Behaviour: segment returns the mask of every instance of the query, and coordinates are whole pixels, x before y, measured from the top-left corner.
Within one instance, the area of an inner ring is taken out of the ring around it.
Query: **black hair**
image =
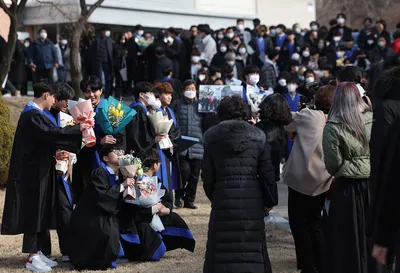
[[[160,46],[157,46],[155,49],[155,53],[156,55],[161,56],[165,54],[165,51],[164,47]]]
[[[278,52],[275,48],[274,50],[271,50],[268,54],[268,58],[271,60],[275,58],[275,57],[279,55],[279,50]]]
[[[107,144],[105,145],[101,148],[99,152],[100,158],[103,162],[103,157],[107,156],[114,151],[116,146],[113,144]]]
[[[162,71],[162,73],[164,77],[168,77],[172,72],[173,69],[171,65],[170,67],[169,65],[165,67],[164,67]]]
[[[217,73],[221,73],[221,69],[218,67],[211,66],[209,69],[209,73],[211,77],[212,76],[216,74]]]
[[[223,81],[221,82],[225,83],[223,79],[221,78],[216,78],[213,82],[213,84],[214,86],[217,81]]]
[[[372,19],[369,17],[368,17],[364,19],[364,24],[368,21],[372,23]]]
[[[393,99],[398,98],[398,86],[400,86],[400,66],[397,66],[386,71],[380,76],[376,82],[374,87],[373,88],[373,93],[375,97],[382,100],[387,99]]]
[[[384,26],[384,30],[386,30],[387,25],[386,21],[381,19],[381,20],[376,21],[376,24],[382,24]]]
[[[67,83],[61,82],[60,83],[56,83],[54,86],[57,101],[70,100],[74,97],[75,93],[71,86],[70,87]]]
[[[313,22],[310,22],[309,26],[311,27],[313,25],[317,25],[319,29],[320,24],[316,21],[311,21]]]
[[[224,74],[231,73],[234,71],[233,67],[227,64],[226,63],[224,71],[226,73]]]
[[[158,31],[157,34],[157,39],[162,40],[164,39],[166,35],[165,32],[161,31]]]
[[[336,17],[337,20],[338,18],[342,17],[346,20],[347,19],[345,14],[343,13],[339,13]]]
[[[155,165],[153,164],[161,163],[161,159],[159,154],[158,153],[155,149],[149,149],[142,151],[139,155],[140,160],[141,158],[143,168],[145,169],[149,169],[153,167]]]
[[[42,97],[43,94],[48,92],[51,95],[57,94],[52,84],[49,83],[47,79],[43,79],[33,85],[34,96],[35,98],[39,98]]]
[[[190,28],[191,31],[193,28],[198,28],[198,26],[194,25],[193,24]]]
[[[306,76],[308,74],[313,74],[315,78],[315,74],[314,70],[310,69],[309,69],[305,70],[305,71],[303,75]]]
[[[224,97],[217,108],[217,111],[218,117],[220,121],[229,120],[247,120],[247,119],[249,115],[249,108],[248,106],[240,96],[233,96],[231,97]]]
[[[135,26],[134,29],[135,30],[143,30],[143,26],[139,24]]]
[[[337,24],[337,20],[336,19],[332,19],[329,21],[329,25],[332,26]]]
[[[193,80],[189,79],[184,81],[182,86],[182,90],[185,90],[186,88],[187,87],[191,85],[192,85],[196,86],[196,82]]]
[[[259,105],[260,112],[259,110],[261,120],[265,120],[271,122],[276,122],[283,125],[289,125],[292,121],[292,116],[290,108],[286,98],[279,93],[275,93],[265,98]]]
[[[102,83],[100,79],[96,76],[89,76],[89,77],[82,80],[80,84],[80,88],[82,92],[86,92],[84,91],[89,90],[93,92],[98,90],[102,89]]]
[[[135,85],[133,91],[134,97],[136,100],[137,101],[139,99],[140,95],[140,93],[144,93],[153,92],[153,85],[151,83],[147,82],[139,82],[139,83]]]
[[[294,83],[298,85],[299,81],[298,83],[298,78],[293,76],[291,78],[290,76],[287,80],[287,84],[292,83]]]
[[[259,18],[255,18],[254,20],[253,18],[253,24],[259,25],[261,22]]]
[[[354,66],[347,66],[342,69],[341,69],[337,75],[337,78],[339,82],[351,82],[356,84],[360,84],[363,76],[362,73],[362,72],[358,67]]]
[[[236,23],[243,22],[244,22],[244,19],[240,18],[239,17],[236,21]]]
[[[245,76],[251,74],[255,73],[259,73],[260,71],[259,67],[255,65],[246,65],[245,69],[244,70],[244,74]]]

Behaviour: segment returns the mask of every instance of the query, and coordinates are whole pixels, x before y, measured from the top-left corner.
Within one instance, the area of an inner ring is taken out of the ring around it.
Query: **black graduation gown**
[[[71,217],[70,226],[71,231],[70,250],[69,256],[72,265],[77,269],[103,270],[112,267],[116,266],[111,264],[117,259],[120,249],[118,223],[115,215],[117,207],[122,195],[120,191],[120,183],[116,180],[115,175],[110,174],[105,167],[96,168],[92,173],[92,179],[85,189],[81,199],[77,205]]]
[[[177,214],[172,212],[173,206],[172,199],[170,199],[170,195],[166,193],[162,199],[162,204],[170,209],[171,213],[166,216],[161,216],[160,218],[165,228],[163,232],[155,232],[150,225],[153,216],[150,208],[142,208],[136,205],[123,202],[121,205],[121,209],[118,214],[120,230],[120,240],[125,257],[132,261],[158,261],[163,257],[166,251],[183,248],[193,253],[195,246],[195,240],[185,221]],[[161,189],[166,189],[162,185]]]
[[[55,220],[56,196],[56,189],[55,185],[56,181],[55,162],[54,156],[56,147],[70,152],[77,153],[81,147],[82,137],[80,130],[80,125],[70,126],[61,129],[54,125],[42,111],[35,107],[27,105],[20,117],[15,135],[10,165],[2,224],[1,233],[7,235],[14,235],[23,233],[30,234],[34,234],[54,227]]]

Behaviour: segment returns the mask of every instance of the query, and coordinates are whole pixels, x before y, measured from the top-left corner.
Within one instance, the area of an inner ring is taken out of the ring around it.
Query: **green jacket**
[[[342,127],[339,121],[329,121],[324,129],[323,138],[324,159],[327,171],[336,178],[342,177],[354,179],[364,179],[370,177],[370,152],[369,147],[363,147],[359,140],[358,140],[349,132]],[[372,112],[364,112],[364,121],[368,140],[370,140],[373,117]]]

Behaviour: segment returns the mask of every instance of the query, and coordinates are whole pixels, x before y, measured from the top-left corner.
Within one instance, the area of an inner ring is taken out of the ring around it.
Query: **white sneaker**
[[[40,259],[41,260],[48,266],[52,268],[58,266],[58,263],[57,262],[52,260],[47,257],[40,251],[39,250],[38,255]]]
[[[26,263],[25,268],[31,271],[40,273],[43,272],[48,272],[52,271],[51,267],[47,266],[40,258],[39,255],[35,255],[30,257],[29,257]]]
[[[67,255],[63,255],[61,259],[63,263],[64,262],[69,262],[70,260],[69,256]]]

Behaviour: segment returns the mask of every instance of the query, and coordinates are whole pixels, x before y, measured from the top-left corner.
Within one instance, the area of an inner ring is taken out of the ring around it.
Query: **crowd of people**
[[[56,52],[66,52],[69,44],[64,38],[56,48],[47,38],[46,30],[41,28],[38,40],[29,45],[27,65],[34,73],[34,99],[24,108],[17,127],[11,159],[1,234],[24,234],[22,252],[29,254],[25,267],[33,272],[48,272],[58,264],[51,255],[49,229],[57,229],[62,260],[79,270],[108,269],[123,261],[158,261],[169,251],[181,248],[194,252],[195,239],[184,219],[174,212],[174,208],[196,209],[197,181],[202,180],[205,193],[212,204],[203,272],[272,272],[267,250],[264,219],[278,202],[277,182],[281,180],[289,187],[288,205],[289,221],[296,248],[297,268],[303,273],[357,273],[394,272],[394,262],[400,243],[395,243],[399,223],[396,172],[398,160],[399,127],[397,118],[400,98],[396,93],[400,82],[400,58],[397,33],[390,35],[381,19],[374,26],[368,17],[355,43],[344,14],[339,14],[328,29],[312,21],[307,32],[296,23],[291,30],[282,25],[266,27],[255,18],[253,30],[246,30],[243,20],[239,19],[236,27],[212,31],[208,25],[191,26],[190,35],[175,28],[159,31],[154,39],[139,26],[123,34],[117,42],[112,41],[110,29],[104,28],[96,38],[93,29],[82,39],[81,58],[84,77],[80,85],[84,100],[90,100],[94,112],[98,114],[106,98],[132,93],[134,101],[129,107],[136,113],[119,134],[107,134],[101,126],[100,115],[60,128],[60,114],[68,111],[68,105],[74,94],[69,82],[65,56]],[[154,176],[158,178],[160,187],[167,192],[157,204],[144,208],[123,199],[126,189]],[[242,96],[227,96],[221,99],[214,113],[202,113],[198,88],[203,85],[243,85]],[[142,160],[144,174],[134,178],[126,177],[119,171],[120,157],[130,153]],[[151,119],[153,113],[160,113],[173,124],[167,134],[157,134]],[[69,157],[65,151],[77,154],[77,161],[66,175],[57,175],[55,164]],[[82,146],[82,133],[92,127],[97,141],[92,147]],[[157,232],[152,225],[153,215],[158,215],[165,229]],[[260,99],[257,103],[247,95],[255,88]],[[11,70],[8,79],[11,85],[17,86],[13,79],[16,72]],[[174,147],[165,149],[162,144],[168,137]],[[62,69],[56,84],[53,76]]]

